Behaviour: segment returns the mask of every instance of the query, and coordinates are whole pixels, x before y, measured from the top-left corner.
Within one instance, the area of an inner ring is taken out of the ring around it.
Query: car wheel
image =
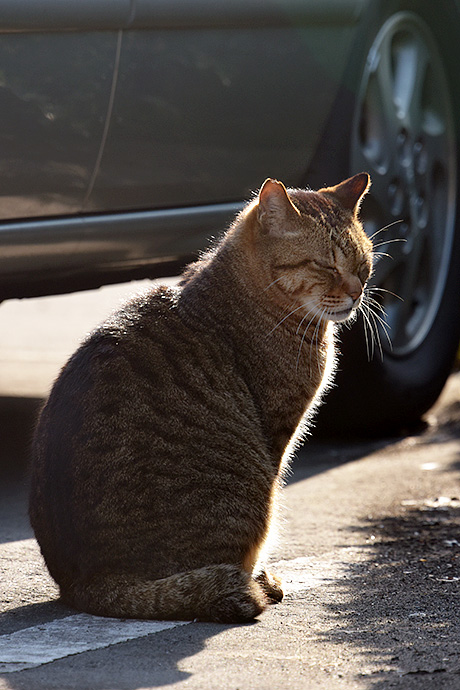
[[[375,270],[359,323],[343,335],[342,352],[336,384],[318,421],[321,430],[345,432],[390,432],[417,421],[437,398],[451,369],[460,337],[460,237],[456,214],[458,182],[457,136],[451,85],[440,45],[424,18],[412,12],[398,11],[385,18],[371,43],[361,74],[352,123],[350,172],[368,170],[372,179],[372,188],[362,208],[362,218],[367,233],[372,237],[376,254]]]

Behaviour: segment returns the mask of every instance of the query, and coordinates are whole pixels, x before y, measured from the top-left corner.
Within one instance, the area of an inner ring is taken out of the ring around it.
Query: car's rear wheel
[[[335,390],[329,395],[326,408],[319,421],[320,427],[342,431],[390,431],[417,420],[436,400],[451,369],[460,335],[460,240],[456,206],[458,183],[457,135],[451,85],[439,43],[423,18],[413,12],[399,11],[384,19],[370,46],[363,68],[352,123],[351,150],[351,173],[367,169],[374,184],[361,212],[367,233],[373,237],[377,260],[368,295],[370,299],[357,325],[348,333],[343,334],[342,356]]]

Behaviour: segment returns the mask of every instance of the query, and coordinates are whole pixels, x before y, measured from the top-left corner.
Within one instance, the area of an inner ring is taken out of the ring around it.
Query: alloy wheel
[[[386,312],[389,339],[381,332],[381,344],[396,357],[408,355],[421,344],[429,332],[438,311],[448,273],[455,227],[455,204],[457,180],[456,143],[448,83],[437,45],[427,25],[417,15],[402,11],[387,20],[375,38],[368,55],[358,96],[352,131],[352,171],[368,170],[372,179],[371,191],[363,207],[362,216],[367,233],[372,237],[378,258],[373,279],[374,296]]]

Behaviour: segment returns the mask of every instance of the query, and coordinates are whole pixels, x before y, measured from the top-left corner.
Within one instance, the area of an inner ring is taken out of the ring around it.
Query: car
[[[361,211],[366,230],[373,239],[378,260],[370,289],[373,308],[349,331],[343,330],[337,382],[319,419],[319,427],[346,432],[388,431],[416,422],[437,398],[452,367],[460,336],[460,232],[457,217],[460,104],[457,69],[460,62],[460,0],[267,0],[266,4],[255,0],[83,0],[0,0],[0,300],[84,289],[111,282],[176,273],[222,230],[269,175],[293,187],[332,185],[358,171],[369,171],[373,185]]]

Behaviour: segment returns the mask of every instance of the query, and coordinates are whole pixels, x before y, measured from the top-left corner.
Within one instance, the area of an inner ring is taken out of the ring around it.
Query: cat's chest
[[[331,324],[315,343],[285,341],[275,348],[275,353],[261,350],[257,354],[257,364],[247,371],[250,385],[260,411],[267,440],[275,463],[280,462],[287,446],[296,432],[307,411],[318,402],[326,389],[332,377],[335,363],[333,329]]]

